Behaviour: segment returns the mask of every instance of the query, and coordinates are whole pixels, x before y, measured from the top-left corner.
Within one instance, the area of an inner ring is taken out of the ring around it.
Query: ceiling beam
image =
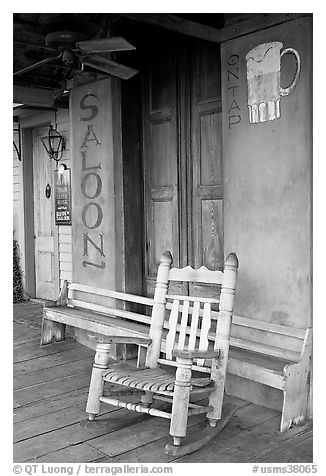
[[[236,21],[235,24],[231,24],[225,27],[221,31],[221,40],[222,42],[238,37],[242,36],[247,35],[256,31],[271,27],[285,22],[294,20],[301,17],[308,16],[312,16],[312,14],[306,13],[263,13],[265,14],[252,13],[250,18],[245,19],[240,21]]]
[[[122,13],[121,15],[130,19],[137,21],[154,25],[163,28],[194,37],[215,43],[221,43],[220,31],[218,29],[172,15],[170,14],[164,14],[148,13],[144,14],[130,13]]]
[[[27,105],[39,107],[54,107],[55,103],[55,91],[53,90],[43,88],[23,87],[25,86],[13,85],[13,102],[22,104]]]

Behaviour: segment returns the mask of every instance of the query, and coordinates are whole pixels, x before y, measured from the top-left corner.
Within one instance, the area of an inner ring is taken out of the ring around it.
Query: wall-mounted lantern
[[[62,158],[63,150],[65,150],[65,140],[63,136],[55,129],[50,125],[47,138],[41,138],[42,142],[45,149],[50,158],[58,162]]]

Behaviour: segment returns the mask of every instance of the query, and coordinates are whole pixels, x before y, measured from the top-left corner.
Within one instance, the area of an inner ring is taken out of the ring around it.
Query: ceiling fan
[[[84,40],[85,36],[81,32],[66,30],[62,31],[56,31],[48,33],[45,37],[45,44],[48,48],[53,50],[54,55],[37,62],[13,73],[14,76],[30,71],[48,63],[60,60],[66,65],[79,70],[83,71],[85,65],[107,74],[126,80],[138,73],[137,69],[118,63],[101,55],[101,54],[110,52],[134,50],[137,49],[124,38],[120,37],[114,37],[89,40]]]

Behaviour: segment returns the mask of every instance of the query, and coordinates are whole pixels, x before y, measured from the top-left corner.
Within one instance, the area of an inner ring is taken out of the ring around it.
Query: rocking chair
[[[89,420],[93,420],[100,411],[100,404],[104,403],[151,415],[170,419],[170,433],[173,438],[173,444],[166,445],[165,453],[179,456],[195,451],[204,445],[222,429],[232,416],[234,408],[227,405],[222,409],[229,345],[229,340],[238,263],[237,256],[233,252],[227,258],[224,271],[211,271],[204,267],[197,269],[188,266],[182,269],[171,268],[172,258],[170,252],[165,252],[161,258],[157,276],[151,322],[148,337],[111,337],[108,342],[97,344],[86,411],[89,415]],[[110,346],[112,342],[125,342],[139,344],[138,367],[123,363],[113,364],[108,369]],[[217,285],[212,288],[215,293],[221,287],[219,299],[168,294],[168,287],[172,281],[210,285]],[[104,396],[104,386],[105,382],[121,385],[129,388],[119,394],[141,393],[141,403],[126,402],[116,398]],[[188,416],[200,414],[205,413],[209,424],[202,432],[182,441],[186,436]],[[205,395],[209,395],[208,407],[188,402],[191,395]],[[172,403],[171,413],[152,406],[154,399]],[[175,376],[161,367],[176,368]],[[192,371],[196,371],[196,377],[192,376]]]

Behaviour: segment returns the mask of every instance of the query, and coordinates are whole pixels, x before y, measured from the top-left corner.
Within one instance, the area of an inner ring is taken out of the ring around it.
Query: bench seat
[[[294,362],[276,357],[269,357],[264,354],[259,353],[244,349],[240,349],[230,345],[228,365],[228,371],[230,374],[239,376],[245,378],[279,389],[284,389],[284,367]]]
[[[149,326],[143,323],[127,320],[128,311],[124,311],[125,319],[121,319],[114,311],[120,311],[112,308],[110,316],[110,308],[108,308],[106,315],[96,312],[79,308],[72,308],[65,306],[59,306],[57,307],[45,308],[45,318],[54,322],[75,327],[106,336],[123,336],[128,337],[132,335],[136,337],[141,337],[148,336]],[[143,317],[148,319],[147,315]],[[129,313],[133,315],[137,313]]]

